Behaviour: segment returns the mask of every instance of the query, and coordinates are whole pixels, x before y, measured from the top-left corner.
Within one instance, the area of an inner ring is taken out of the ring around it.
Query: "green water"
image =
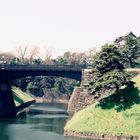
[[[47,114],[46,108],[48,108],[50,111],[51,109],[56,111],[58,108],[58,113],[63,108],[61,108],[58,106],[51,105],[47,105],[47,104],[42,106],[41,104],[36,105],[38,106],[34,106],[30,109],[38,108],[42,109],[42,113],[26,113],[26,115],[20,116],[19,117],[15,119],[3,120],[0,121],[0,140],[90,140],[88,139],[83,138],[65,137],[63,135],[63,129],[67,119],[67,115],[64,114]]]

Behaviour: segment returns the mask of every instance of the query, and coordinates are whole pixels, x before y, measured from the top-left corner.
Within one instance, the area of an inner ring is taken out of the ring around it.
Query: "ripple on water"
[[[33,115],[32,118],[68,118],[68,115],[58,114],[39,114],[37,115]]]

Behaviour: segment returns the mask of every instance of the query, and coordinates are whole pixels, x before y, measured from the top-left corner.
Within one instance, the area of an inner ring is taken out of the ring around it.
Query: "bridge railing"
[[[61,70],[68,71],[80,71],[84,68],[86,68],[82,65],[9,65],[5,64],[5,65],[0,64],[0,70],[6,71],[7,70],[13,70],[13,71],[17,70],[24,71],[28,70],[32,71],[36,70],[34,71],[40,71],[44,70],[44,71],[48,70],[53,71],[63,71]]]

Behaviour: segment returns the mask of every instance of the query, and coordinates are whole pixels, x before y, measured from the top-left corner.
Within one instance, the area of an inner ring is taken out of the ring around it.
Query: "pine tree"
[[[126,43],[124,47],[120,49],[121,52],[123,56],[125,65],[126,67],[130,67],[133,68],[137,66],[137,59],[140,55],[140,46],[138,44],[138,39],[133,37],[130,33],[126,38]]]
[[[122,62],[122,56],[119,50],[116,46],[112,45],[109,45],[107,44],[103,46],[101,51],[97,54],[95,59],[94,61],[93,76],[94,74],[93,78],[90,83],[91,94],[100,93],[104,94],[105,89],[106,90],[110,90],[111,89],[117,91],[124,85],[127,85],[131,83],[130,80],[130,74],[128,74],[128,72],[124,70],[125,68]]]

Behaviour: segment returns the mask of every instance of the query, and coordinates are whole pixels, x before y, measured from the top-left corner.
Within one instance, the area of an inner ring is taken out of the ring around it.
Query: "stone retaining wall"
[[[76,87],[73,92],[69,102],[68,105],[68,112],[71,116],[72,115],[76,112],[83,109],[84,108],[92,104],[96,101],[96,97],[92,95],[90,95],[88,89],[89,79],[90,79],[92,75],[91,73],[91,69],[84,69],[82,73],[82,78],[81,85],[80,87]]]
[[[89,132],[83,132],[69,131],[64,131],[64,136],[71,136],[75,137],[88,138],[96,139],[101,140],[140,140],[140,137],[134,136],[118,136],[109,134],[105,134],[101,133],[103,134],[100,133],[100,134]]]
[[[75,108],[77,105],[78,98],[80,97],[81,91],[82,93],[81,87],[76,87],[73,92],[69,101],[68,106],[68,112],[70,116],[73,115],[74,111],[75,113]]]

